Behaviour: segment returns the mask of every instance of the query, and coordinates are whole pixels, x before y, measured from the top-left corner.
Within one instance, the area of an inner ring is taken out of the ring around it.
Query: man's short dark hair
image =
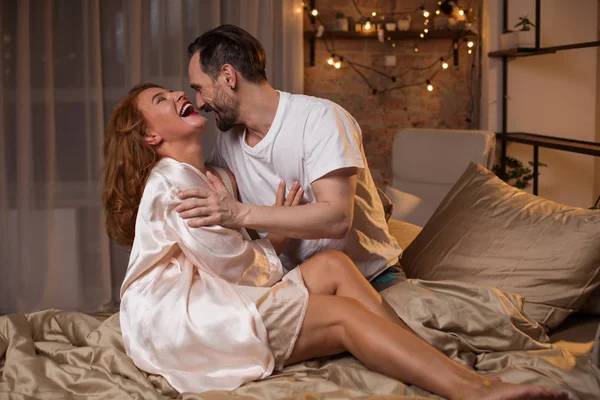
[[[260,42],[246,31],[236,25],[222,25],[205,33],[192,42],[188,47],[188,53],[191,58],[196,52],[200,52],[200,65],[203,71],[214,80],[216,80],[224,64],[230,64],[248,81],[256,83],[266,81],[266,57],[264,49]]]

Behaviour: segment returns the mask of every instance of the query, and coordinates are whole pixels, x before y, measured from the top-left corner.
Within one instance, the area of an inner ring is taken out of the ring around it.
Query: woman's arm
[[[185,220],[181,219],[174,208],[182,201],[176,196],[177,188],[164,176],[166,187],[162,187],[166,196],[159,196],[165,199],[162,206],[163,234],[168,241],[178,243],[185,255],[193,264],[218,276],[233,284],[252,286],[270,286],[281,279],[283,273],[281,263],[273,247],[268,239],[246,241],[240,232],[219,226],[209,226],[196,228],[188,226]]]

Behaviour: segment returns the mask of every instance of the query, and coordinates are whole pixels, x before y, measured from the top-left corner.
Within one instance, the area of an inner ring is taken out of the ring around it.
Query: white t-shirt
[[[230,169],[235,175],[242,202],[250,204],[269,206],[273,205],[279,183],[283,178],[289,187],[296,180],[305,189],[304,202],[309,203],[316,202],[311,186],[312,182],[335,170],[348,167],[358,167],[358,173],[354,209],[353,224],[348,234],[342,239],[292,240],[280,256],[285,270],[289,271],[319,251],[327,249],[341,250],[351,258],[368,280],[372,279],[387,267],[397,262],[401,250],[395,239],[389,234],[382,205],[368,167],[362,144],[362,134],[357,122],[346,110],[331,101],[302,95],[293,95],[280,91],[280,98],[275,118],[265,137],[254,148],[246,144],[246,130],[242,127],[237,127],[228,132],[220,133],[210,163]]]

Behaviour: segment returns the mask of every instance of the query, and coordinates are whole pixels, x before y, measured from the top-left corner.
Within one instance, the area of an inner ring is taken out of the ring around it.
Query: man
[[[269,232],[293,238],[280,256],[287,271],[323,249],[341,249],[353,260],[364,275],[380,291],[402,280],[403,274],[397,264],[401,251],[395,239],[389,234],[383,208],[364,155],[360,128],[352,116],[340,106],[328,100],[276,91],[267,82],[265,70],[266,60],[264,49],[258,40],[240,27],[223,25],[200,36],[188,48],[190,59],[188,70],[191,86],[196,92],[196,104],[198,109],[214,113],[217,126],[222,132],[209,162],[230,169],[236,177],[241,203],[234,198],[215,180],[215,190],[191,189],[179,194],[184,201],[177,209],[191,226],[221,225],[233,228],[251,228],[259,232]],[[304,190],[304,204],[292,207],[271,207],[281,181],[288,183],[288,189],[296,190],[299,184]]]

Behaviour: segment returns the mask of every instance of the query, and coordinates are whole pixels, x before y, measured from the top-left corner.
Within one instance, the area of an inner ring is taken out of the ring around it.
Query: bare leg
[[[349,351],[370,369],[406,383],[415,385],[449,399],[476,400],[567,399],[566,394],[533,386],[517,385],[486,379],[450,359],[417,337],[394,323],[375,314],[367,309],[357,300],[337,296],[310,294],[305,319],[294,349],[286,364],[292,364],[316,357],[337,354],[344,351]]]
[[[352,298],[358,301],[369,310],[383,318],[395,323],[412,332],[410,328],[401,320],[393,309],[369,283],[348,256],[338,251],[328,250],[319,253],[309,259],[300,266],[303,278],[309,292],[316,294],[326,294]]]

